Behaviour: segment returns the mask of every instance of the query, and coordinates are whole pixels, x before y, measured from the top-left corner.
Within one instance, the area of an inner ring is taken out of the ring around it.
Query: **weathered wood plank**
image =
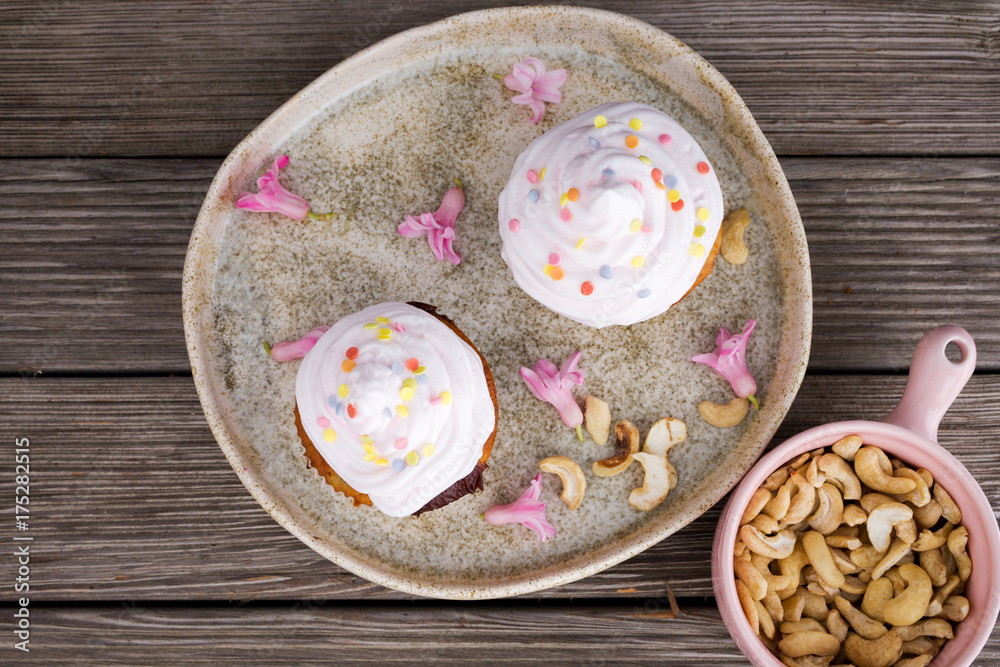
[[[142,13],[127,4],[75,0],[41,3],[6,2],[0,36],[0,60],[7,64],[0,76],[0,153],[4,156],[196,155],[223,156],[253,127],[310,81],[352,53],[392,34],[464,11],[508,3],[485,0],[463,2],[378,0],[361,3],[331,3],[312,0],[249,3],[230,1],[161,0],[143,3]],[[660,27],[691,45],[727,76],[744,98],[779,154],[994,154],[1000,153],[1000,22],[993,2],[931,4],[806,2],[668,2],[646,0],[580,3],[624,12]]]
[[[189,234],[202,199],[218,164],[216,160],[0,160],[0,245],[0,278],[5,288],[0,294],[0,373],[73,372],[189,372],[180,314],[180,280]],[[812,259],[815,301],[814,333],[811,369],[893,371],[907,367],[914,345],[925,330],[947,321],[967,327],[978,342],[981,370],[1000,370],[1000,329],[995,325],[1000,306],[1000,228],[996,212],[1000,206],[1000,159],[893,159],[785,158],[783,164],[805,221]]]
[[[348,574],[311,551],[267,516],[241,485],[207,430],[190,378],[123,378],[115,379],[0,379],[0,420],[9,436],[31,438],[32,470],[33,600],[318,599],[363,599],[404,597]],[[721,506],[717,507],[652,549],[601,574],[532,597],[617,598],[663,596],[667,580],[679,597],[711,596],[710,561],[711,543]],[[1000,375],[975,376],[945,418],[939,438],[970,469],[1000,512],[1000,459],[996,456],[995,439],[1000,427]],[[884,417],[903,393],[901,376],[846,376],[809,376],[775,441],[780,441],[804,429],[834,420]],[[12,475],[0,477],[0,497],[12,497]],[[18,597],[10,587],[0,593],[0,601]]]

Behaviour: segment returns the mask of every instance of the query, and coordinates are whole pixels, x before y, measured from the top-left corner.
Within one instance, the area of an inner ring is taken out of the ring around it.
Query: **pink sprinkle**
[[[672,137],[668,134],[661,134],[658,138],[661,144],[668,145],[672,141]]]
[[[637,181],[636,180],[633,184],[636,189],[642,194],[643,190],[641,182]]]
[[[429,401],[431,405],[437,405],[441,403],[442,399],[438,396],[433,398]]]
[[[409,441],[405,438],[400,438],[402,439],[397,440],[394,446],[397,450],[401,450],[407,447]]]
[[[317,423],[320,427],[324,428],[328,427],[330,423],[329,420],[325,417],[320,417],[317,419]]]
[[[400,322],[395,322],[394,324],[394,328],[399,332],[405,332],[404,326],[399,323]]]
[[[538,177],[535,171],[529,169],[527,173],[527,177],[530,183],[536,183],[538,179]]]
[[[519,220],[515,218],[510,220],[508,225],[511,232],[515,233],[519,231],[520,225]]]
[[[560,260],[560,256],[556,253],[550,253],[548,260],[549,264],[553,265],[558,265]]]
[[[564,221],[568,221],[572,219],[572,215],[571,211],[567,208],[563,208],[560,213],[560,218]]]
[[[648,233],[653,231],[652,227],[646,226],[645,225],[641,227],[641,231],[644,232]]]

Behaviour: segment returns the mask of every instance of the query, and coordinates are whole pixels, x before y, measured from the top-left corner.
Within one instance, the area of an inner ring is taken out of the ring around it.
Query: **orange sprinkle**
[[[658,168],[654,168],[651,173],[652,177],[655,181],[660,181],[662,177],[662,173],[660,169]]]
[[[658,181],[654,181],[654,184],[660,189],[665,191],[667,190],[666,186],[661,183],[661,182],[657,180]]]
[[[577,201],[579,194],[578,190],[575,188],[570,188],[567,193],[567,198],[568,196],[569,201],[573,202]]]
[[[419,361],[415,358],[411,358],[406,361],[406,367],[409,371],[414,372],[419,366]]]
[[[684,202],[681,198],[671,203],[671,207],[674,211],[678,211],[682,210],[684,206]]]
[[[351,372],[355,367],[355,362],[350,359],[345,359],[342,363],[341,367],[344,372]]]
[[[353,418],[356,416],[357,412],[356,408],[352,404],[348,404],[347,409],[348,417]]]
[[[564,271],[559,267],[553,267],[549,274],[552,279],[557,281],[562,279],[564,276]]]
[[[625,141],[627,147],[632,148],[636,148],[638,144],[638,138],[634,135],[629,135]]]
[[[710,170],[709,165],[705,162],[699,162],[697,165],[697,171],[702,174],[707,174]]]
[[[593,285],[590,281],[585,281],[581,286],[580,290],[582,295],[588,296],[593,293]]]
[[[346,353],[346,357],[353,360],[358,356],[359,352],[358,347],[350,347]]]

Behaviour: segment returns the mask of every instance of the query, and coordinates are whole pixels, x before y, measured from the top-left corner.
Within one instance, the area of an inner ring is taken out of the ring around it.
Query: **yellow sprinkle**
[[[544,166],[539,173],[538,176],[538,180],[540,181],[544,179],[545,171],[546,173],[546,169]]]
[[[560,206],[565,206],[568,201],[568,195],[564,193],[560,197]]]
[[[594,124],[596,128],[601,128],[607,126],[607,121],[606,117],[602,115],[599,115],[594,118]]]
[[[648,157],[644,155],[640,155],[639,157],[638,155],[639,160],[648,165],[651,165],[651,159]]]
[[[389,323],[389,319],[385,317],[377,317],[375,322],[382,324],[387,324]]]
[[[388,465],[388,461],[386,459],[382,459],[380,458],[375,461],[376,465],[382,466],[387,465]]]
[[[452,401],[452,394],[448,391],[443,391],[440,396],[442,404],[449,405]]]
[[[667,197],[670,202],[674,202],[680,199],[680,193],[676,189],[672,189],[667,192]]]
[[[369,453],[364,456],[364,460],[367,461],[373,461],[377,459],[377,455],[373,453]]]
[[[384,327],[379,329],[378,334],[379,338],[389,338],[391,335],[391,329]]]
[[[426,370],[425,366],[419,366],[413,371],[415,375],[419,375],[424,374]]]
[[[341,384],[338,389],[338,395],[342,398],[346,398],[349,392],[348,386],[345,384]]]
[[[580,238],[577,243],[576,245],[576,249],[580,249],[584,243],[585,242],[585,238]]]
[[[634,118],[629,121],[629,125],[632,129],[637,130],[641,130],[643,125],[642,120],[638,118]]]
[[[376,452],[374,448],[371,444],[365,443],[363,443],[363,448],[367,453],[371,454],[375,454]]]
[[[378,325],[375,323],[367,323],[364,325],[364,329],[369,329],[367,330],[375,329]]]
[[[641,268],[644,264],[644,257],[640,256],[637,256],[632,259],[631,264],[634,268]]]
[[[364,443],[368,444],[372,444],[374,442],[370,436],[366,434],[362,435],[360,439]]]
[[[689,249],[688,254],[693,255],[700,258],[704,255],[705,249],[703,245],[696,243],[692,243]]]
[[[707,208],[701,207],[697,209],[696,214],[699,220],[706,221],[709,217],[709,211]]]
[[[414,389],[407,387],[403,387],[399,392],[401,400],[407,401],[412,399],[414,394]]]
[[[408,378],[403,381],[403,387],[406,388],[416,389],[418,383],[412,378]]]
[[[428,443],[422,450],[423,456],[428,457],[432,456],[436,451],[435,445]]]
[[[551,273],[551,272],[554,267],[550,264],[546,264],[543,269],[544,274],[548,277]]]
[[[397,411],[397,415],[404,418],[408,417],[409,413],[407,407],[402,405],[398,405],[396,411]]]
[[[706,233],[706,229],[703,225],[699,225],[695,228],[694,232],[694,236],[698,238],[702,236]]]
[[[337,436],[336,432],[331,428],[326,428],[323,433],[323,437],[325,441],[330,442],[334,442]]]
[[[406,455],[405,460],[407,464],[412,466],[417,464],[419,461],[419,455],[415,451],[411,451]]]
[[[630,225],[630,232],[637,232],[641,230],[642,226],[642,220],[638,219],[634,219]]]

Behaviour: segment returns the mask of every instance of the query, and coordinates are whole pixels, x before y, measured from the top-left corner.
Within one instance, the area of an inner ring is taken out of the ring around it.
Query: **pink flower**
[[[530,120],[531,124],[537,124],[543,117],[545,110],[544,102],[557,103],[561,102],[561,94],[559,89],[565,82],[568,75],[566,69],[561,69],[547,72],[544,64],[536,58],[530,57],[521,62],[514,65],[511,73],[504,76],[502,80],[506,87],[522,94],[514,97],[512,101],[516,104],[523,104],[529,106],[533,114]]]
[[[539,359],[532,370],[521,366],[520,374],[535,397],[556,407],[564,423],[571,428],[576,427],[581,438],[579,428],[583,420],[583,414],[571,392],[572,386],[584,383],[584,372],[576,369],[583,353],[579,350],[563,363],[562,367],[558,368],[551,362],[545,359]]]
[[[288,165],[289,159],[285,154],[276,158],[271,169],[267,170],[263,176],[256,181],[260,191],[256,194],[249,192],[241,193],[236,203],[237,207],[255,211],[276,212],[297,220],[305,219],[309,213],[310,205],[305,199],[286,190],[280,183],[278,177],[279,171]]]
[[[747,368],[745,354],[747,342],[756,324],[753,319],[749,319],[742,333],[738,335],[732,335],[726,328],[721,328],[717,338],[716,347],[712,353],[697,355],[690,359],[694,362],[707,364],[729,381],[735,393],[740,397],[748,397],[756,409],[760,406],[754,395],[757,389],[756,382]]]
[[[287,341],[276,344],[270,351],[271,356],[277,361],[282,362],[304,357],[315,345],[318,340],[330,327],[325,325],[317,327],[300,339],[295,341]]]
[[[542,473],[539,473],[531,482],[528,488],[517,500],[510,504],[493,506],[485,511],[483,517],[490,525],[500,525],[512,523],[519,523],[536,532],[543,543],[549,537],[554,537],[556,533],[556,528],[546,521],[545,512],[546,507],[544,502],[538,500],[541,490]]]
[[[458,215],[464,207],[465,197],[461,183],[456,179],[456,186],[447,191],[438,210],[433,213],[423,213],[417,218],[407,214],[405,221],[398,226],[398,232],[406,238],[411,239],[426,236],[430,247],[438,261],[446,258],[457,266],[462,258],[452,249],[455,238],[455,223]]]

